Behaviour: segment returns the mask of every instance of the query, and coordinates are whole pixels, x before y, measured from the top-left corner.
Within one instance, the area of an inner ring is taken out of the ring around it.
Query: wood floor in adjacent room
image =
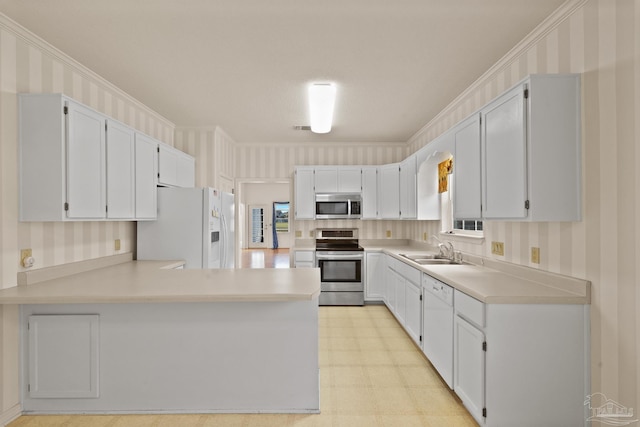
[[[261,426],[288,427],[326,426],[371,427],[379,426],[400,427],[423,426],[440,427],[477,426],[457,398],[441,379],[384,305],[372,305],[361,307],[319,307],[319,354],[321,389],[321,414],[212,414],[166,415],[97,415],[21,416],[8,427],[192,427]]]

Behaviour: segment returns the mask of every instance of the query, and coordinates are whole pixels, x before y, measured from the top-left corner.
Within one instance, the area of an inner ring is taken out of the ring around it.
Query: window
[[[290,202],[283,202],[281,203],[274,203],[274,207],[275,217],[274,219],[276,231],[280,233],[289,232],[289,212]]]
[[[442,210],[442,232],[450,233],[472,237],[483,237],[483,221],[481,220],[458,218],[453,217],[453,194],[455,174],[455,166],[454,168],[454,173],[449,175],[448,191],[441,194]]]
[[[479,220],[474,220],[454,219],[453,224],[454,222],[454,230],[469,231],[483,231],[483,222]]]

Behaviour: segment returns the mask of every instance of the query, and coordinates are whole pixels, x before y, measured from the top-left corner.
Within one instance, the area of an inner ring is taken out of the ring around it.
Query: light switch
[[[114,246],[116,251],[119,251],[121,248],[121,241],[120,239],[116,239],[115,242]]]

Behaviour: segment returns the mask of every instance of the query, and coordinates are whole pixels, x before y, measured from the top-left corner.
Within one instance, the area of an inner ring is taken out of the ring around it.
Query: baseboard
[[[22,413],[22,409],[21,404],[17,404],[6,411],[0,413],[0,426],[5,426],[19,417]]]

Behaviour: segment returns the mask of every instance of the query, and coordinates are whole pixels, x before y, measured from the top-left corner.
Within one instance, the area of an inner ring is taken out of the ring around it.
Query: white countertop
[[[134,303],[147,302],[151,303],[174,302],[266,301],[289,301],[310,300],[319,296],[320,290],[320,278],[318,269],[225,269],[197,270],[167,269],[183,264],[178,261],[130,261],[123,263],[39,282],[0,290],[0,304],[102,303]]]
[[[430,251],[418,249],[414,246],[390,246],[386,247],[382,245],[369,246],[363,245],[366,251],[381,251],[394,257],[411,266],[416,268],[466,294],[486,303],[515,304],[590,304],[590,282],[584,280],[507,263],[489,260],[482,260],[485,265],[466,263],[459,265],[444,264],[428,265],[421,265],[399,255],[402,254],[424,254]]]

